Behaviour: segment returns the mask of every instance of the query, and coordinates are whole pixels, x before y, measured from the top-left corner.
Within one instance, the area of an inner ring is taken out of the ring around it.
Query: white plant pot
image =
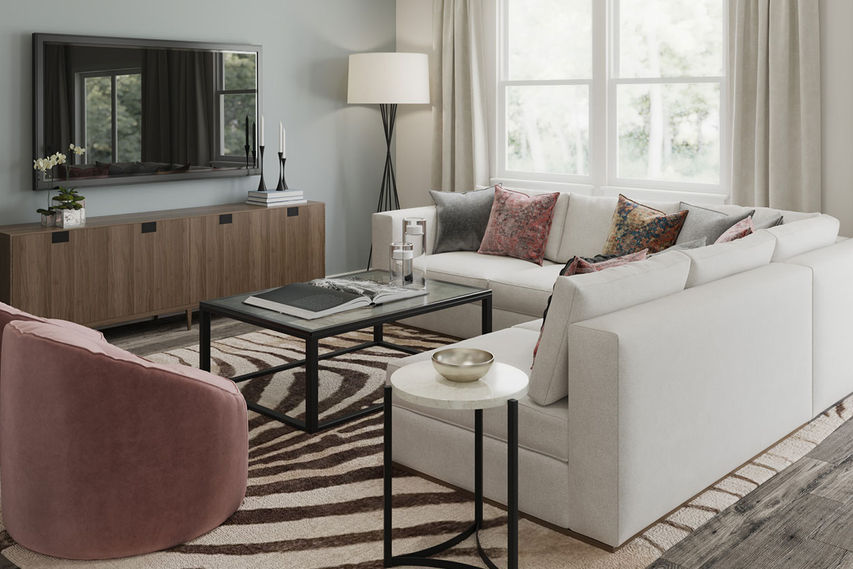
[[[80,210],[59,210],[55,213],[56,217],[56,227],[66,228],[79,226],[84,224],[85,220],[85,208],[81,208]]]

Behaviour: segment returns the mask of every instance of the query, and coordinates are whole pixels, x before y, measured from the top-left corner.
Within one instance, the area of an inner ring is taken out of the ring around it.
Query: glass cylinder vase
[[[412,283],[413,273],[413,244],[405,242],[395,242],[390,245],[390,284],[405,285]]]

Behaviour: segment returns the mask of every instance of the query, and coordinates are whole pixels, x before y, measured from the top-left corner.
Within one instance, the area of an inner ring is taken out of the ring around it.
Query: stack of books
[[[284,206],[293,206],[307,203],[301,190],[285,190],[281,191],[271,190],[266,191],[248,191],[247,204],[269,207]]]

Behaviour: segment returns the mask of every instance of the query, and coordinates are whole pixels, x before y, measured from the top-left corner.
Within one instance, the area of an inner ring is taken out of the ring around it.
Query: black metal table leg
[[[392,556],[392,505],[391,501],[392,459],[391,387],[386,385],[384,400],[385,417],[384,422],[384,554],[383,567],[408,566],[431,567],[446,569],[479,569],[473,565],[449,560],[432,558],[436,554],[449,550],[471,536],[475,536],[477,553],[488,569],[498,569],[481,545],[479,534],[483,524],[483,409],[475,409],[474,495],[475,517],[474,523],[461,533],[441,543],[419,551],[396,556]],[[507,569],[518,569],[518,401],[512,398],[507,404],[508,413],[507,436],[508,479],[507,484],[508,495],[507,504],[507,546],[508,554]]]
[[[211,358],[210,354],[211,348],[211,322],[210,313],[202,307],[199,312],[199,343],[200,347],[199,354],[199,365],[200,369],[209,372],[211,368]]]
[[[383,327],[382,323],[374,325],[373,330],[373,342],[380,343],[384,341]]]
[[[478,532],[482,528],[483,518],[483,413],[481,409],[475,409],[475,453],[474,457],[475,469],[475,478],[474,483],[475,495],[474,499],[475,503],[475,524]]]
[[[386,568],[391,566],[392,554],[392,463],[393,458],[392,453],[392,387],[387,385],[384,389],[384,439],[383,446],[384,468],[384,553],[383,564]]]
[[[306,341],[305,397],[305,430],[310,433],[317,432],[319,423],[319,374],[318,367],[319,363],[318,350],[318,339],[310,336]]]
[[[507,404],[508,415],[507,430],[507,470],[508,488],[507,510],[508,522],[507,532],[508,546],[508,569],[517,569],[518,565],[518,400],[510,399]]]
[[[481,328],[482,334],[486,334],[492,332],[492,297],[488,296],[481,301]]]

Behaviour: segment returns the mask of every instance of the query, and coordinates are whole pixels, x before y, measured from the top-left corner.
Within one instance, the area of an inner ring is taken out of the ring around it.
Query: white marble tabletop
[[[482,409],[502,406],[510,399],[522,398],[528,391],[528,375],[519,369],[504,363],[495,362],[485,376],[477,381],[465,383],[451,381],[438,374],[429,359],[404,366],[393,373],[390,380],[392,386],[398,397],[409,402],[427,407],[451,409]]]

